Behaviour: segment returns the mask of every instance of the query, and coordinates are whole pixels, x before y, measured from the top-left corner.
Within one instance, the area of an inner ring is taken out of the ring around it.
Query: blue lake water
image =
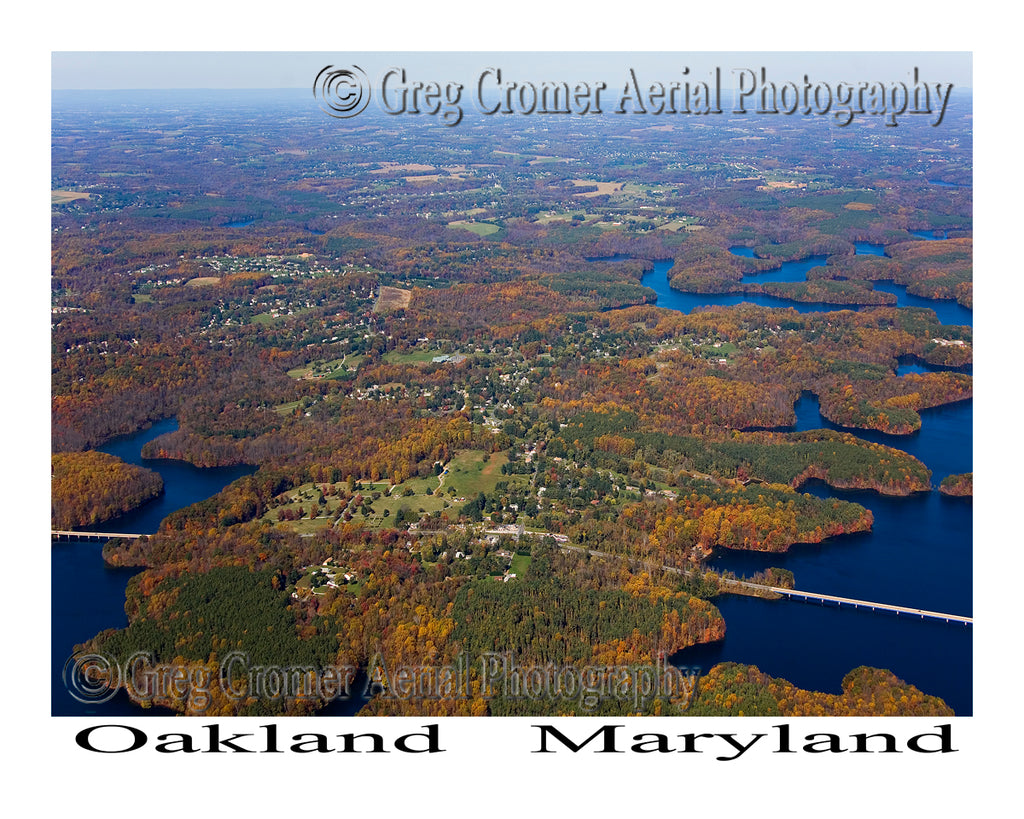
[[[82,529],[97,531],[110,531],[149,534],[156,532],[162,519],[172,512],[214,495],[235,479],[254,472],[254,467],[245,465],[215,468],[200,468],[183,461],[164,459],[145,459],[140,456],[144,444],[167,432],[175,431],[179,426],[174,418],[157,422],[148,429],[138,433],[113,439],[98,449],[123,460],[158,472],[164,480],[164,493],[157,498],[113,520]]]
[[[940,696],[960,717],[972,714],[971,681],[972,627],[934,621],[911,619],[850,608],[836,608],[785,600],[769,601],[730,595],[713,600],[728,623],[725,640],[684,650],[673,657],[674,664],[707,669],[720,662],[738,662],[756,665],[760,670],[809,690],[840,693],[843,676],[860,665],[887,669],[927,693]]]
[[[828,257],[824,255],[813,255],[800,260],[784,262],[779,269],[743,276],[742,283],[793,282],[806,282],[806,272],[812,268],[825,265]]]
[[[823,544],[798,544],[785,553],[770,554],[723,550],[710,560],[712,567],[747,575],[774,565],[794,572],[797,588],[854,598],[969,616],[972,612],[971,499],[949,498],[936,491],[916,494],[907,498],[893,498],[866,491],[836,491],[817,481],[800,490],[822,498],[836,497],[855,502],[871,510],[875,520],[872,532],[837,537]]]
[[[811,481],[801,490],[819,497],[835,497],[856,502],[871,510],[876,520],[871,533],[839,537],[825,544],[800,544],[783,555],[720,550],[711,564],[747,575],[772,565],[794,570],[799,588],[858,598],[966,615],[972,610],[971,585],[972,500],[947,497],[936,491],[915,494],[908,497],[887,497],[874,492],[833,490],[820,481]],[[973,401],[966,401],[922,412],[922,430],[910,436],[885,435],[862,430],[850,430],[860,438],[889,445],[913,455],[931,469],[934,487],[947,475],[972,471]],[[841,429],[821,417],[816,397],[806,392],[796,404],[796,431],[827,428]]]
[[[948,367],[940,365],[933,365],[917,361],[911,361],[907,362],[901,361],[896,369],[896,375],[904,375],[914,373],[921,374],[929,372],[958,371],[973,374],[973,365],[969,364],[959,367]]]
[[[885,256],[885,245],[865,242],[855,242],[855,252],[859,255],[872,255]]]
[[[747,258],[755,258],[754,249],[738,245],[728,247],[729,252],[735,255]]]
[[[899,375],[904,375],[913,373],[923,374],[932,370],[926,366],[919,364],[901,364],[897,367],[896,374]]]
[[[234,228],[243,228],[251,226],[255,224],[257,220],[255,219],[242,219],[224,223],[223,227]],[[307,227],[306,230],[313,235],[324,235],[327,231],[310,228]]]

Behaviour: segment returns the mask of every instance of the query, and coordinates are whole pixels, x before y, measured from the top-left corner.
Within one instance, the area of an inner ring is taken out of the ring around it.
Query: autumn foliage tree
[[[54,529],[65,529],[94,524],[126,512],[157,496],[163,489],[163,481],[159,474],[147,469],[126,463],[111,455],[93,451],[69,453],[56,453],[51,456],[51,523]]]

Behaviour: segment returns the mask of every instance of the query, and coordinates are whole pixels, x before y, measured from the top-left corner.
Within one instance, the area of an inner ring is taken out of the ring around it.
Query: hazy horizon
[[[188,90],[267,90],[310,89],[317,72],[326,65],[359,65],[371,78],[378,78],[391,67],[407,68],[411,80],[469,83],[487,67],[501,67],[509,80],[592,81],[620,82],[632,67],[641,81],[701,80],[716,68],[721,68],[723,87],[731,88],[732,70],[766,68],[772,80],[800,82],[806,73],[811,82],[906,81],[914,68],[919,68],[922,81],[949,83],[962,90],[973,87],[973,56],[971,52],[812,52],[710,52],[616,51],[566,52],[535,51],[455,52],[203,52],[98,52],[56,51],[51,53],[51,91]]]

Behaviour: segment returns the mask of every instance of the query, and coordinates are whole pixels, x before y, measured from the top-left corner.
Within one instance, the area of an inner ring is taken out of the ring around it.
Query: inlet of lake
[[[801,302],[760,294],[728,293],[724,294],[686,293],[670,288],[667,274],[673,263],[671,259],[654,262],[654,269],[643,276],[641,283],[657,292],[657,305],[685,313],[704,306],[722,305],[729,306],[746,302],[773,308],[792,308],[801,313],[856,309],[854,305],[842,305],[814,302]],[[873,282],[874,289],[891,293],[897,297],[896,307],[922,307],[934,310],[942,324],[973,326],[973,312],[952,300],[927,299],[908,293],[906,286],[889,281]],[[776,282],[804,282],[808,269],[824,265],[827,258],[821,254],[795,261],[785,262],[777,269],[744,276],[740,283],[749,284]],[[884,255],[884,246],[860,242],[855,244],[857,254]],[[753,250],[735,245],[730,250],[736,255],[753,258]],[[625,260],[626,256],[613,256],[600,260],[605,261]]]
[[[972,714],[972,627],[844,607],[838,608],[793,601],[722,595],[715,600],[727,623],[725,640],[688,649],[672,657],[676,665],[708,668],[723,660],[748,663],[803,688],[838,693],[843,675],[861,664],[888,669],[926,693],[942,697],[960,716]],[[972,500],[946,497],[935,491],[895,499],[870,492],[841,492],[814,481],[802,490],[823,497],[838,497],[860,503],[872,511],[875,525],[870,533],[843,536],[815,545],[795,545],[785,555],[723,551],[712,556],[711,566],[747,575],[771,565],[793,571],[798,589],[970,616],[972,612]],[[114,569],[103,564],[99,542],[67,541],[52,544],[52,714],[57,715],[137,716],[167,712],[137,708],[122,691],[107,702],[79,703],[66,689],[61,674],[74,646],[109,628],[126,627],[125,588],[135,569]],[[95,531],[152,533],[168,513],[213,495],[236,478],[253,471],[250,466],[201,469],[179,461],[141,459],[140,450],[146,442],[177,427],[170,418],[141,432],[111,441],[99,449],[161,473],[165,483],[164,495],[123,516],[91,528]],[[856,430],[858,437],[895,446],[916,456],[931,469],[934,487],[948,474],[972,471],[972,401],[922,411],[922,429],[911,436],[893,436]],[[687,312],[702,305],[753,302],[770,306],[791,306],[800,311],[844,309],[827,305],[812,306],[761,296],[693,296],[669,289],[667,275],[672,262],[659,260],[642,281],[658,293],[657,305]],[[834,427],[820,416],[816,397],[805,393],[796,404],[796,430]],[[970,312],[958,305],[924,300],[931,309],[950,308],[944,323],[970,324]],[[778,275],[803,276],[821,257],[793,263]],[[326,713],[351,714],[353,704],[338,701]],[[902,365],[898,373],[923,370],[921,365]],[[864,246],[857,252],[876,252],[876,246]]]

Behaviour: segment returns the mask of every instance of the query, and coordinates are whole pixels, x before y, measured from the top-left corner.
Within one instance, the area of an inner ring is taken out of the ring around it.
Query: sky
[[[764,66],[772,80],[800,82],[806,73],[812,82],[906,81],[915,67],[928,82],[953,83],[958,89],[973,85],[971,52],[756,52],[686,51],[526,52],[500,51],[485,52],[312,51],[308,52],[191,51],[53,51],[51,87],[56,90],[201,88],[245,89],[310,88],[318,70],[327,65],[359,65],[373,80],[392,67],[402,67],[420,80],[442,82],[473,82],[486,67],[501,67],[505,75],[528,81],[618,81],[632,67],[640,80],[667,82],[685,77],[704,78],[719,67],[724,87],[731,87],[735,69],[758,71]]]

